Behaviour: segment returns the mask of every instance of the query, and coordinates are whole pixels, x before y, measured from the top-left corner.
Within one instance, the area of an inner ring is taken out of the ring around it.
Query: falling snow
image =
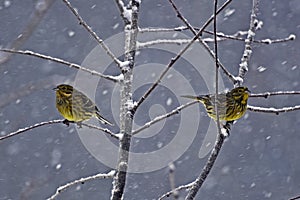
[[[166,102],[166,103],[169,107],[172,103],[172,98],[168,98]]]
[[[225,12],[224,16],[227,17],[228,17],[235,13],[235,9],[233,9],[229,8],[225,10]]]
[[[264,72],[266,69],[266,67],[260,66],[256,69],[260,72]]]
[[[4,3],[4,7],[7,8],[10,6],[11,6],[11,1],[7,0],[5,0]]]
[[[75,34],[75,32],[71,30],[68,31],[68,36],[71,37],[73,37]]]

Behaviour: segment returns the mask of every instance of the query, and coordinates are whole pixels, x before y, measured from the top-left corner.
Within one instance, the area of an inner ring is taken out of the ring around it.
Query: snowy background
[[[300,120],[300,110],[279,115],[249,112],[234,125],[230,138],[224,145],[215,165],[211,173],[198,194],[198,199],[251,199],[287,199],[300,194],[300,134],[299,130]],[[74,125],[67,127],[61,124],[56,124],[35,129],[0,142],[0,200],[17,199],[44,199],[52,195],[57,187],[75,179],[102,172],[107,172],[111,170],[92,156],[82,143]],[[57,84],[74,81],[77,71],[59,64],[27,56],[13,55],[10,60],[0,66],[0,136],[21,128],[40,122],[61,118],[55,107],[55,95],[51,89]],[[49,9],[41,22],[21,48],[35,51],[80,64],[97,44],[81,26],[62,1],[57,0]],[[244,83],[254,93],[270,91],[300,90],[299,82],[300,74],[299,60],[300,50],[299,38],[294,41],[269,45],[255,44],[249,70]],[[256,39],[271,39],[286,38],[291,34],[300,35],[300,2],[296,0],[260,1],[258,19],[263,21],[263,28],[256,33]],[[114,1],[106,0],[98,1],[94,0],[82,1],[75,0],[71,2],[87,22],[103,40],[123,31],[123,22]],[[15,1],[1,0],[0,5],[0,47],[8,47],[16,39],[29,21],[36,5],[36,1]],[[167,167],[156,171],[139,174],[130,174],[127,181],[125,199],[136,200],[156,199],[164,193],[170,190]],[[202,159],[197,158],[205,130],[200,129],[192,144],[184,154],[173,163],[176,167],[175,176],[176,185],[189,183],[197,177],[206,161],[206,157]],[[182,25],[167,1],[153,0],[142,2],[139,20],[140,27],[176,27]],[[218,29],[227,34],[233,34],[240,30],[248,30],[252,1],[233,1],[224,13],[219,15]],[[93,181],[73,187],[60,195],[58,199],[109,199],[112,187],[111,179]],[[151,111],[151,105],[158,102],[167,112],[179,105],[179,100],[168,88],[160,87],[143,106],[135,118],[135,124],[141,125],[160,113],[158,108]],[[148,138],[136,138],[133,142],[132,151],[137,152],[151,151],[160,148],[171,140],[179,125],[180,115],[176,115],[167,121],[158,134]],[[211,1],[183,0],[176,2],[181,11],[191,24],[200,27],[212,13],[213,6]],[[238,67],[244,47],[243,42],[228,40],[219,44],[219,56],[224,66],[236,76]],[[248,103],[256,106],[277,107],[300,105],[299,96],[281,96],[265,99],[251,98]],[[142,50],[137,58],[137,65],[155,62],[166,65],[173,55],[166,53],[162,56],[160,52]],[[97,97],[103,96],[103,88],[99,87],[96,94],[96,101],[106,118],[118,120],[107,105],[109,100],[98,102]],[[209,120],[201,106],[193,106],[201,110],[201,122],[194,122],[206,128]],[[137,99],[150,85],[137,88],[135,95]],[[199,83],[196,93],[207,93],[207,88]],[[114,75],[118,74],[118,67],[112,66],[108,72]],[[225,86],[231,88],[232,84],[225,79]],[[118,131],[117,125],[112,131]],[[179,91],[182,95],[187,91]]]

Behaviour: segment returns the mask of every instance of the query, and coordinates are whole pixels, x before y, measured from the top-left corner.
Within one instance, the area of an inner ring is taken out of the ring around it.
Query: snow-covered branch
[[[251,55],[252,55],[252,45],[254,38],[255,34],[255,30],[256,32],[258,25],[257,27],[258,22],[256,18],[257,18],[256,14],[258,11],[258,6],[259,0],[253,0],[252,10],[250,20],[250,25],[247,35],[248,33],[247,38],[245,41],[245,47],[242,58],[241,57],[241,62],[239,65],[239,70],[237,82],[236,81],[237,85],[241,85],[242,84],[246,73],[247,73]]]
[[[291,107],[275,108],[271,107],[267,108],[263,107],[258,107],[249,105],[248,104],[247,109],[254,112],[272,113],[273,113],[277,115],[280,113],[290,112],[293,111],[300,110],[300,105],[293,106]]]
[[[106,174],[101,174],[101,173],[94,175],[83,178],[82,178],[75,180],[57,188],[56,192],[49,198],[46,200],[53,200],[61,193],[71,187],[78,184],[83,184],[88,181],[99,179],[104,179],[113,178],[115,171],[113,170]]]
[[[111,51],[101,38],[95,33],[92,29],[83,19],[79,14],[78,12],[71,4],[68,0],[63,0],[63,1],[71,11],[76,17],[78,20],[80,25],[82,25],[91,35],[101,46],[105,51],[112,59],[119,67],[122,63]]]
[[[216,59],[216,55],[215,54],[209,47],[200,37],[207,26],[213,21],[214,17],[214,15],[212,15],[200,29],[198,32],[197,34],[197,32],[193,27],[186,19],[181,13],[173,1],[174,0],[169,0],[176,13],[178,18],[182,20],[184,24],[188,27],[195,36],[199,43],[203,45],[204,47],[209,53],[212,57],[214,59]],[[221,62],[217,59],[218,65],[233,83],[234,82],[236,81],[236,78],[223,66]],[[216,12],[216,16],[217,15],[233,0],[229,0],[223,4]]]
[[[19,134],[30,130],[41,126],[53,124],[59,123],[63,123],[65,121],[60,119],[61,120],[54,120],[43,122],[37,123],[33,125],[23,128],[20,129],[16,131],[10,133],[4,136],[0,137],[0,141],[8,138]]]
[[[170,112],[160,116],[156,117],[152,120],[146,123],[141,127],[136,130],[133,130],[132,135],[138,134],[140,132],[147,128],[148,128],[156,123],[158,123],[158,122],[171,116],[177,114],[183,109],[188,107],[196,103],[198,103],[198,101],[194,101],[187,103],[178,107]]]
[[[24,50],[5,49],[0,49],[0,51],[10,53],[26,55],[32,56],[51,61],[65,65],[69,67],[77,69],[91,74],[91,75],[95,75],[106,79],[114,82],[118,82],[119,80],[119,78],[114,76],[106,75],[105,75],[94,70],[91,70],[89,69],[74,63],[69,62],[59,58],[57,58],[42,54],[27,50],[22,51]]]
[[[212,151],[201,173],[198,177],[193,183],[189,190],[188,194],[185,199],[186,200],[194,200],[197,193],[200,188],[206,179],[214,164],[217,158],[225,139],[225,138],[224,134],[218,134],[218,136]]]
[[[163,199],[171,196],[172,194],[177,193],[182,190],[185,190],[191,188],[194,183],[194,182],[184,185],[182,185],[164,194],[160,197],[159,196],[158,200],[162,200]]]
[[[146,48],[154,45],[163,44],[171,44],[180,45],[189,43],[192,40],[188,39],[156,39],[158,40],[154,40],[145,42],[138,42],[137,47],[139,49]]]
[[[262,97],[267,98],[271,96],[286,95],[299,95],[300,93],[300,91],[279,91],[275,92],[269,92],[254,94],[251,93],[249,97]]]
[[[37,123],[33,125],[23,128],[20,129],[16,131],[10,133],[4,136],[0,137],[0,141],[8,138],[11,137],[15,136],[22,133],[33,129],[36,128],[46,125],[55,124],[60,123],[65,124],[65,120],[63,119],[57,119],[59,120],[54,120]],[[115,134],[109,130],[105,128],[100,127],[90,124],[88,124],[83,122],[79,124],[87,127],[102,131],[103,132],[114,138],[119,140],[120,138]],[[68,123],[70,123],[69,121]]]

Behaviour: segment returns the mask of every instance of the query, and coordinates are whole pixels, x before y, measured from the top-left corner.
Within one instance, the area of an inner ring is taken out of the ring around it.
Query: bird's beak
[[[246,91],[250,93],[252,92],[247,88],[247,90]]]
[[[51,90],[57,91],[59,89],[56,87]]]

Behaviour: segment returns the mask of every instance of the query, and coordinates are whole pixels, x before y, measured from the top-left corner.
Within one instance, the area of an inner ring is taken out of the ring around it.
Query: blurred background
[[[214,167],[198,194],[197,199],[287,199],[300,194],[300,131],[300,111],[278,114],[280,115],[249,112],[233,126],[230,137],[225,143]],[[98,173],[109,172],[111,168],[98,161],[83,145],[75,125],[66,126],[61,124],[55,124],[34,129],[0,142],[0,200],[17,199],[46,199],[54,193],[57,187],[73,180]],[[26,49],[81,64],[89,53],[96,47],[97,43],[80,24],[61,0],[43,1],[24,1],[2,0],[0,4],[0,48],[13,48]],[[72,83],[77,75],[77,70],[49,61],[22,55],[13,55],[7,59],[7,54],[0,53],[0,136],[39,122],[62,118],[55,108],[55,95],[52,89],[55,85],[62,83]],[[294,90],[299,90],[300,69],[298,64],[300,43],[297,37],[296,40],[277,44],[254,44],[249,69],[244,82],[253,93]],[[195,135],[193,141],[183,154],[174,161],[176,186],[190,183],[197,177],[207,160],[207,156],[200,159],[198,154],[210,121],[201,105],[194,105],[187,115],[179,114],[164,121],[157,133],[147,137],[134,137],[131,151],[136,152],[149,152],[162,148],[173,140],[183,121],[194,122],[199,130],[191,134],[186,124],[185,133]],[[292,34],[299,36],[300,1],[296,0],[276,1],[260,1],[258,17],[263,23],[262,29],[257,31],[255,38],[259,40],[285,38]],[[104,40],[123,31],[123,23],[118,9],[114,1],[104,0],[100,1],[92,0],[85,1],[71,0],[73,5],[92,28]],[[156,199],[170,189],[168,166],[151,172],[129,174],[126,189],[125,200]],[[140,126],[156,116],[170,111],[182,103],[179,96],[188,92],[179,86],[175,92],[161,85],[149,98],[138,111],[135,117],[135,126]],[[168,1],[152,0],[142,2],[139,15],[139,24],[141,28],[154,27],[174,28],[183,25],[176,15]],[[248,30],[252,1],[234,1],[218,16],[218,30],[226,35]],[[71,188],[59,195],[58,199],[109,199],[111,193],[112,179],[91,181]],[[101,109],[102,114],[117,124],[112,130],[118,132],[118,98],[113,96],[114,84],[101,79],[95,94],[95,100]],[[182,13],[192,25],[200,28],[213,12],[212,1],[178,0],[176,4]],[[240,61],[244,48],[244,43],[240,41],[226,40],[219,43],[219,57],[224,66],[233,74],[237,75]],[[180,59],[173,68],[193,86],[194,92],[198,94],[208,93],[208,88],[184,59]],[[250,98],[249,105],[279,108],[300,104],[299,96],[291,95],[265,98]],[[137,67],[151,62],[166,65],[175,54],[149,49],[139,51],[136,62]],[[133,96],[136,101],[151,84],[147,83],[136,88]],[[117,67],[112,63],[105,72],[115,76],[120,73]],[[233,84],[222,75],[225,88],[232,88]],[[200,120],[195,120],[192,112],[200,112]],[[144,81],[143,72],[135,80]],[[184,198],[186,192],[181,192],[180,198]],[[190,32],[186,30],[185,34],[192,37]],[[29,38],[23,39],[27,33]]]

